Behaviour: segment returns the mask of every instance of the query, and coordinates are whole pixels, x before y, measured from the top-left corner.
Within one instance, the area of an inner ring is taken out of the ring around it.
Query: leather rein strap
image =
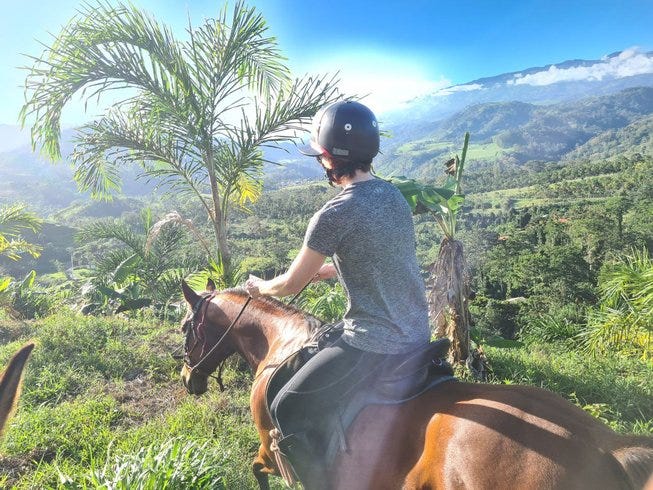
[[[242,315],[252,298],[250,295],[248,297],[237,315],[226,330],[224,332],[220,338],[208,352],[202,356],[200,360],[195,365],[191,367],[191,374],[196,371],[201,373],[200,367],[215,351],[221,344]],[[211,294],[203,299],[203,304],[199,306],[204,306],[200,322],[197,326],[199,331],[200,326],[204,326],[204,321],[207,309],[212,300],[216,295],[215,291]],[[221,381],[221,374],[223,361],[220,367],[219,373],[217,378],[222,391],[224,388]]]

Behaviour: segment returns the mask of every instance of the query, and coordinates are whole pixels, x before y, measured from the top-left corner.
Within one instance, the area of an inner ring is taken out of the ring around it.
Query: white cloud
[[[464,85],[457,85],[444,88],[438,91],[434,95],[440,96],[444,96],[452,94],[458,92],[464,92],[480,90],[485,87],[481,84],[466,84]]]
[[[644,53],[639,52],[635,47],[622,51],[618,56],[611,58],[604,57],[601,61],[589,66],[582,66],[566,68],[549,67],[549,69],[526,75],[518,74],[506,84],[513,85],[525,84],[537,86],[549,85],[557,82],[585,80],[590,81],[599,81],[605,78],[622,78],[640,74],[653,73],[653,57],[648,56]]]

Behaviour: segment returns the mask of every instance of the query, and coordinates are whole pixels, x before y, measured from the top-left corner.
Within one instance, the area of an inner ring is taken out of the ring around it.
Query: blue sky
[[[635,47],[642,51],[653,51],[653,0],[592,1],[552,0],[442,1],[438,0],[372,1],[338,0],[260,0],[248,2],[261,10],[295,74],[335,72],[340,71],[344,91],[372,94],[368,103],[378,110],[389,108],[400,101],[450,85],[464,83],[479,78],[572,59],[598,59],[613,52]],[[47,42],[74,13],[79,0],[3,0],[0,5],[0,123],[15,124],[23,98],[24,73],[15,67],[30,63],[21,53],[38,55],[41,49],[36,41]],[[217,14],[222,2],[203,0],[133,0],[134,4],[150,12],[159,20],[172,26],[179,37],[183,39],[188,15],[196,25]],[[84,116],[76,109],[64,114],[67,124],[77,124]]]

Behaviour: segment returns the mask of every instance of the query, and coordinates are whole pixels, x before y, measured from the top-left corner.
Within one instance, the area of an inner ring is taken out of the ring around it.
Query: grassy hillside
[[[221,394],[214,383],[206,395],[196,398],[185,394],[178,377],[179,366],[169,355],[182,344],[177,325],[162,323],[151,317],[105,318],[84,317],[63,311],[28,325],[0,318],[0,328],[4,341],[0,351],[0,362],[4,363],[26,339],[36,340],[37,346],[27,368],[24,391],[18,412],[9,427],[1,447],[0,466],[0,485],[4,488],[98,488],[104,485],[114,488],[158,488],[166,478],[171,488],[257,489],[249,469],[258,445],[248,407],[248,390],[252,377],[234,358],[225,374],[226,392]],[[552,389],[621,432],[653,433],[653,380],[650,363],[612,355],[587,362],[583,357],[559,343],[525,344],[487,340],[486,351],[493,369],[491,382],[504,384],[525,383]],[[283,489],[280,479],[272,479],[272,488]]]

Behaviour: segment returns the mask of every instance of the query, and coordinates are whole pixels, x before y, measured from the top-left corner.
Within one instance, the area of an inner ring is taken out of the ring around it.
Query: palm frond
[[[287,140],[297,136],[308,129],[307,123],[321,107],[342,98],[337,89],[338,79],[336,74],[330,78],[309,76],[294,80],[291,86],[263,99],[257,99],[255,103],[255,121],[253,125],[244,117],[245,125],[255,128],[255,145],[260,146]]]
[[[42,250],[41,246],[30,243],[22,239],[14,239],[8,240],[0,234],[0,256],[3,256],[15,261],[20,259],[22,254],[28,254],[35,258],[39,257]]]
[[[76,15],[63,29],[51,46],[47,47],[40,58],[33,58],[34,63],[26,79],[26,102],[21,111],[20,120],[24,126],[28,119],[34,119],[31,131],[33,145],[41,144],[41,148],[50,158],[60,159],[60,119],[63,108],[73,95],[79,92],[87,103],[108,90],[132,87],[154,94],[172,107],[194,106],[193,83],[181,49],[169,28],[159,25],[155,20],[133,6],[120,3],[113,6],[108,2],[100,1],[94,4],[84,3]]]
[[[155,107],[144,108],[140,99],[131,103],[128,111],[123,111],[124,104],[100,120],[86,125],[77,133],[75,149],[71,157],[72,162],[76,169],[75,178],[82,191],[89,190],[95,198],[110,199],[112,192],[120,188],[119,167],[133,163],[137,164],[144,168],[144,174],[151,174],[154,168],[154,176],[163,171],[187,185],[196,187],[204,176],[201,172],[201,156],[197,152],[192,137],[187,135],[182,127],[174,124],[175,117],[166,117],[165,123],[160,120],[162,116]]]
[[[149,252],[154,244],[158,242],[158,238],[161,234],[164,228],[173,225],[183,226],[189,230],[198,240],[209,256],[211,256],[210,247],[203,238],[202,235],[194,225],[190,219],[184,219],[178,212],[174,211],[174,212],[169,213],[153,225],[148,235],[146,245],[146,251]],[[165,240],[164,242],[168,247],[177,245],[173,241]]]
[[[20,204],[14,204],[10,205],[4,205],[0,206],[0,236],[11,237],[16,237],[25,231],[30,231],[35,232],[39,231],[42,225],[42,220],[35,214],[27,210],[27,206]]]
[[[230,13],[225,5],[217,19],[210,19],[197,29],[189,29],[191,40],[185,47],[185,51],[192,61],[193,72],[198,90],[203,94],[203,100],[208,103],[204,112],[213,124],[219,123],[221,115],[238,106],[238,101],[245,89],[253,90],[260,94],[269,94],[278,90],[289,81],[290,77],[274,38],[266,36],[267,26],[262,16],[252,7],[245,6],[242,2],[238,2]]]
[[[131,252],[144,257],[145,243],[145,239],[133,231],[131,227],[124,222],[119,220],[104,220],[94,222],[82,228],[76,235],[77,242],[85,242],[97,240],[108,240],[113,239],[128,247]]]
[[[22,254],[28,254],[35,258],[39,256],[42,248],[25,240],[22,236],[25,231],[35,232],[39,231],[43,221],[33,213],[27,210],[25,205],[17,204],[0,206],[0,255],[8,258],[12,260],[19,260]]]
[[[593,354],[599,354],[607,349],[621,351],[629,354],[634,353],[642,357],[653,357],[653,263],[647,251],[634,251],[634,252],[605,267],[599,278],[599,289],[601,293],[600,307],[589,315],[587,328],[581,335],[581,339],[588,351]]]

